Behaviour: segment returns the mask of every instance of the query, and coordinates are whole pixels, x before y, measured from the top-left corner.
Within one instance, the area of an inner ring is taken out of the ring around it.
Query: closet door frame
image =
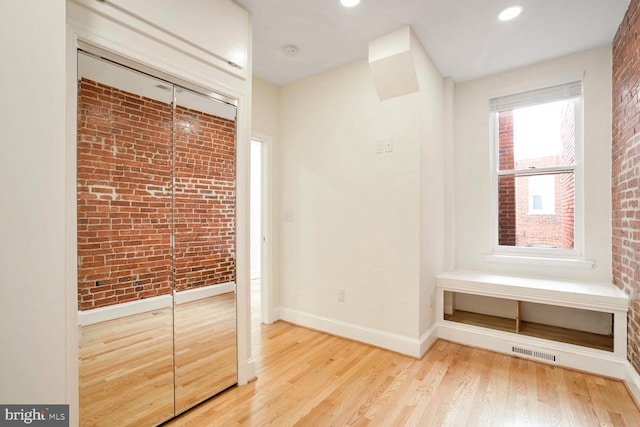
[[[67,319],[67,339],[66,400],[70,405],[70,424],[78,424],[78,334],[76,197],[77,139],[77,49],[82,48],[91,52],[106,52],[168,75],[180,80],[228,97],[237,100],[236,165],[236,296],[238,385],[244,385],[255,378],[255,364],[251,351],[251,337],[249,263],[249,170],[251,82],[229,74],[211,64],[202,61],[180,48],[173,35],[158,33],[158,29],[140,20],[135,19],[111,8],[102,2],[89,0],[67,0],[67,31],[66,64],[67,70],[65,176],[66,198],[65,233],[66,237],[65,252]],[[251,75],[251,49],[247,53],[249,59],[247,75]]]

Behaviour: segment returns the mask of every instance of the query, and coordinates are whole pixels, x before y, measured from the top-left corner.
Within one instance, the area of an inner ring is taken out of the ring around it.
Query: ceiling
[[[283,86],[343,65],[367,58],[369,41],[407,25],[411,26],[441,73],[459,82],[587,49],[610,44],[631,0],[362,0],[358,7],[343,8],[337,0],[235,0],[253,14],[253,73],[279,86]],[[525,9],[521,16],[510,22],[498,22],[497,15],[503,8],[513,4],[523,5]],[[298,55],[291,57],[284,54],[283,47],[289,43],[299,47]]]

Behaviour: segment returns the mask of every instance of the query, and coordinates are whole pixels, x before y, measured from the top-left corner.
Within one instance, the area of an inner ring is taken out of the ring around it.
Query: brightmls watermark
[[[21,426],[29,425],[43,427],[69,427],[69,405],[0,405],[0,427]]]

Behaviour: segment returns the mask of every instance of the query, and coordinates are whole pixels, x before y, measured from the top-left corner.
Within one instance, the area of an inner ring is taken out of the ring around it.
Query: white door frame
[[[270,324],[276,320],[273,313],[272,270],[273,237],[272,210],[272,138],[266,135],[253,132],[251,140],[262,143],[261,158],[262,163],[261,168],[261,237],[260,235],[261,247],[260,254],[261,258],[260,262],[261,274],[260,280],[261,286],[261,318],[263,323]]]

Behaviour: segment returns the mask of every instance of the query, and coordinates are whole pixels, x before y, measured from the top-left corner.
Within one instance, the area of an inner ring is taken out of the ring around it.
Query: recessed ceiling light
[[[340,0],[340,3],[345,7],[353,7],[359,4],[360,2],[360,0]]]
[[[501,11],[498,17],[500,21],[508,21],[514,19],[519,16],[522,12],[524,8],[523,6],[519,5],[514,5],[516,6],[512,6],[508,7]]]

